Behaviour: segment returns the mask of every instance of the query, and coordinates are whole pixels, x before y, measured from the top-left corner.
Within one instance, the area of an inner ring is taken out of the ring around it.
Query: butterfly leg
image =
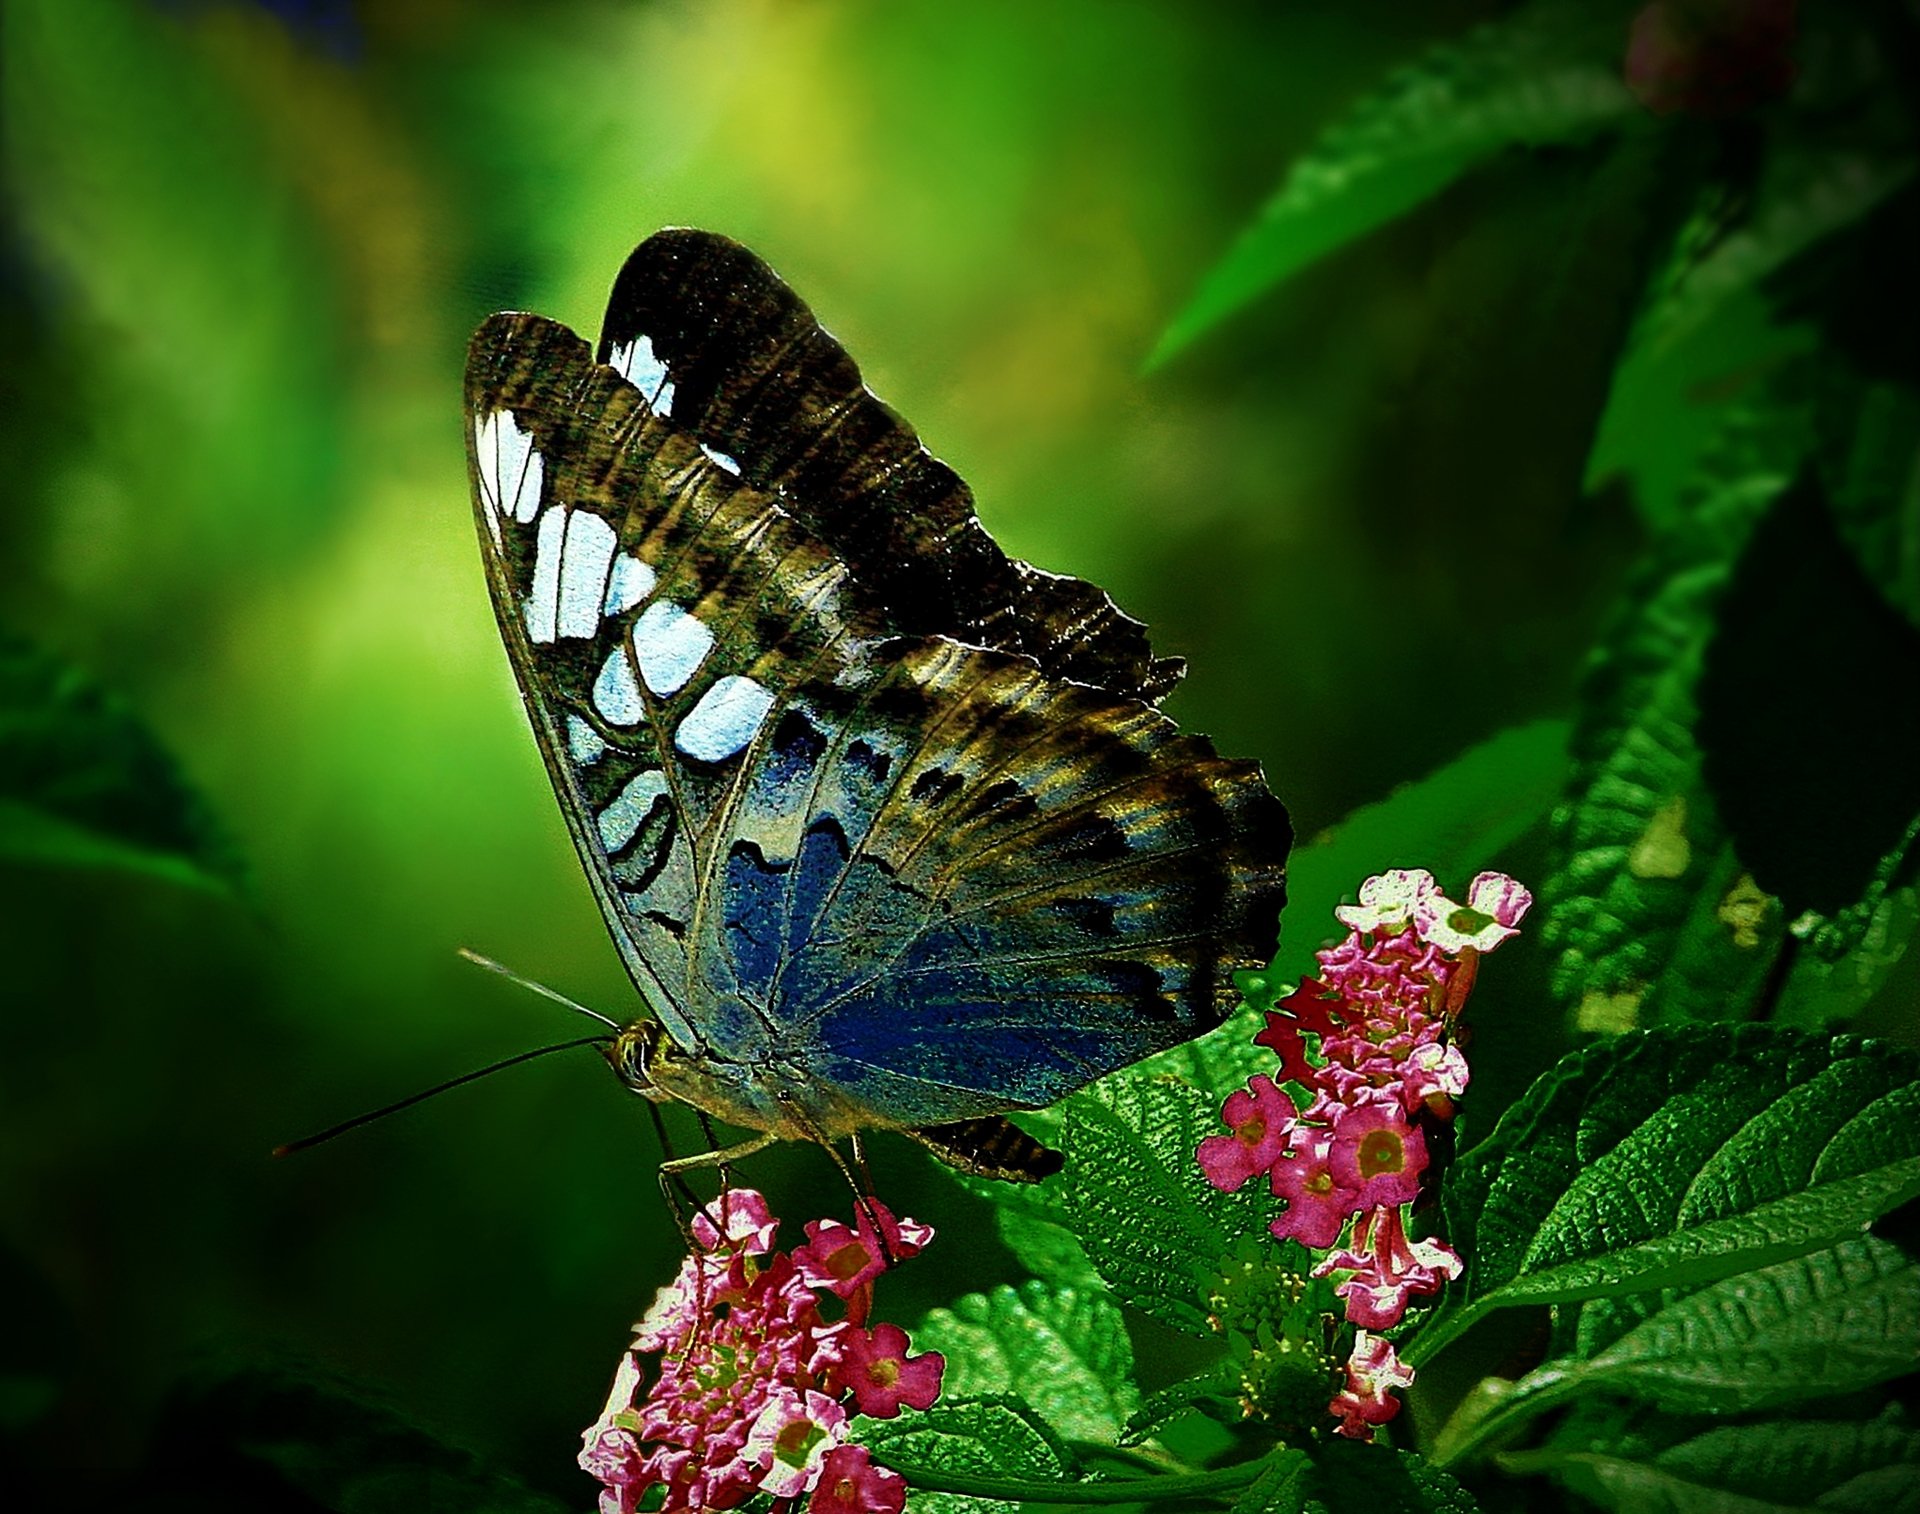
[[[866,1218],[879,1242],[884,1264],[890,1271],[899,1261],[891,1253],[884,1229],[873,1206],[877,1197],[866,1154],[865,1144],[860,1131],[854,1130],[849,1138],[854,1163],[858,1169],[861,1181],[855,1183],[852,1173],[839,1160],[837,1151],[828,1147],[849,1183],[854,1189],[856,1203]]]

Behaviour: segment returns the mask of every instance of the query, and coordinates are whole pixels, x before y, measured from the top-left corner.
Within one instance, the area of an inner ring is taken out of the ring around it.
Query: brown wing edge
[[[1035,1183],[1060,1171],[1065,1161],[1061,1153],[1038,1141],[1002,1116],[988,1116],[902,1131],[929,1150],[944,1163],[970,1175],[1011,1182]]]

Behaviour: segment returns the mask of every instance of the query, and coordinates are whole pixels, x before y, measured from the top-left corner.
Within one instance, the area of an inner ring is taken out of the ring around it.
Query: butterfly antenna
[[[458,1076],[379,1108],[359,1115],[311,1135],[274,1148],[272,1156],[281,1157],[316,1146],[363,1125],[396,1113],[447,1091],[522,1063],[557,1052],[592,1045],[605,1045],[609,1038],[604,1035],[579,1038],[526,1051]]]
[[[461,946],[456,953],[468,962],[501,976],[521,987],[549,1000],[595,1020],[617,1032],[621,1027],[617,1021],[568,997],[552,988],[524,977],[499,962]]]

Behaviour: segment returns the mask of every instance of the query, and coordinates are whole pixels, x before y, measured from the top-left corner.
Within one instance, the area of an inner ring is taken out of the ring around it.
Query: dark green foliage
[[[19,862],[133,870],[189,885],[244,893],[247,872],[230,838],[154,736],[122,702],[83,673],[17,637],[0,633],[0,856]]]

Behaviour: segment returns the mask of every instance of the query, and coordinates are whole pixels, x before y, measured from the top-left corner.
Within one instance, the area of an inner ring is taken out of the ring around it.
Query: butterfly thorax
[[[723,1059],[705,1051],[689,1052],[678,1044],[661,1021],[646,1017],[624,1026],[604,1052],[617,1077],[632,1091],[654,1102],[682,1102],[740,1128],[765,1131],[783,1139],[836,1139],[875,1122],[857,1106],[807,1078],[801,1070],[773,1060],[750,1063]]]

